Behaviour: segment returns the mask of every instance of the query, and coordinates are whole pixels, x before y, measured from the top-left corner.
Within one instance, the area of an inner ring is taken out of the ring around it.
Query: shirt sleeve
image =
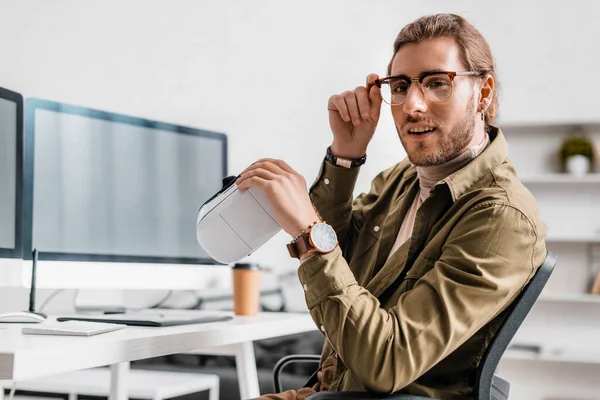
[[[529,280],[545,256],[545,244],[528,218],[512,206],[504,204],[487,203],[470,209],[454,227],[433,267],[418,280],[412,290],[402,294],[395,305],[389,310],[382,309],[377,298],[357,284],[339,249],[312,258],[300,265],[299,277],[304,286],[306,301],[312,317],[346,366],[359,380],[366,390],[383,393],[392,393],[408,385],[453,351],[506,308]]]
[[[373,203],[379,198],[386,181],[394,168],[391,168],[378,174],[372,182],[369,193],[363,193],[353,200],[353,194],[360,167],[352,168],[347,168],[336,166],[323,160],[318,176],[309,191],[312,202],[324,221],[333,227],[337,235],[340,247],[344,250],[350,247],[365,223],[364,210],[366,206]]]

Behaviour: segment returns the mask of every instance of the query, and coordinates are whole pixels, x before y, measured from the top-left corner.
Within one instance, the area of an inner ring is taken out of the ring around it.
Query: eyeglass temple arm
[[[472,71],[465,71],[463,72],[456,72],[456,76],[465,76],[476,75],[480,75],[484,74],[482,72]]]

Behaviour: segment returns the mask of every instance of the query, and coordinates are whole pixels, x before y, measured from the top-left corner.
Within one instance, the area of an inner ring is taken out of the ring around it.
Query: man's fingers
[[[371,106],[369,97],[369,93],[365,87],[360,86],[355,89],[357,103],[359,108],[360,116],[363,120],[368,120],[370,116],[370,110]]]
[[[370,90],[369,93],[369,98],[372,105],[374,107],[378,110],[380,109],[382,101],[381,89],[375,85],[373,85]]]
[[[379,79],[379,76],[376,74],[372,73],[368,75],[366,79],[366,84],[367,88],[375,84],[375,80]]]
[[[374,85],[376,80],[379,79],[379,75],[375,74],[370,74],[368,75],[367,76],[367,86],[369,86]]]
[[[269,184],[269,180],[266,179],[259,176],[253,176],[248,178],[247,178],[242,181],[237,183],[238,184],[238,188],[241,192],[242,191],[255,187],[264,190],[267,186]]]
[[[292,168],[284,161],[279,159],[267,158],[262,158],[264,159],[260,159],[254,164],[264,163],[268,163],[273,164],[278,167],[283,171],[289,173],[296,173],[296,171]]]
[[[343,96],[352,122],[354,126],[360,125],[362,119],[360,113],[358,105],[355,91],[348,91],[343,93]]]
[[[360,125],[361,121],[371,118],[371,101],[372,89],[375,84],[375,80],[379,78],[377,74],[372,73],[367,76],[366,82],[366,86],[359,86],[354,90],[341,93],[343,94],[331,96],[328,103],[328,110],[333,112],[337,111],[345,122],[352,122],[355,126]],[[378,101],[376,104],[380,104],[380,98],[373,98]]]
[[[338,112],[343,120],[346,122],[350,122],[351,121],[349,113],[344,98],[340,95],[335,95],[330,98],[328,105],[328,111]]]
[[[298,175],[295,170],[288,165],[285,161],[271,158],[264,158],[258,160],[248,167],[240,174],[240,178],[237,179],[238,184],[248,177],[259,175],[265,178],[272,179],[278,176],[289,175]],[[267,171],[272,175],[266,175],[262,174],[262,170]]]
[[[266,162],[257,161],[250,166],[240,174],[240,178],[238,181],[245,179],[245,178],[261,174],[261,171],[266,171],[272,174],[276,175],[280,175],[284,172],[280,170],[280,168],[273,164]]]
[[[379,116],[379,109],[382,101],[380,89],[375,85],[375,81],[380,78],[376,73],[370,73],[366,79],[366,87],[360,87],[356,88],[357,99],[362,118],[366,120],[374,116]],[[372,106],[376,108],[372,111]]]
[[[240,175],[244,175],[248,173],[248,172],[258,168],[262,168],[266,159],[260,159],[256,161],[255,161],[244,170],[240,173]]]
[[[279,175],[265,168],[257,168],[244,173],[237,182],[238,186],[238,189],[243,190],[254,186],[254,184],[258,183],[261,185],[257,187],[263,188],[270,181],[276,179]],[[259,180],[255,180],[254,178],[259,178]]]
[[[369,93],[370,93],[373,86],[376,86],[375,83],[376,80],[380,78],[379,77],[377,74],[372,73],[368,75],[366,79],[366,88]]]
[[[284,171],[291,174],[297,174],[297,172],[283,160],[279,159],[270,159],[270,161],[276,165]]]
[[[244,169],[239,175],[238,182],[242,177],[245,174],[250,170],[256,168],[254,167],[255,163],[252,164]]]

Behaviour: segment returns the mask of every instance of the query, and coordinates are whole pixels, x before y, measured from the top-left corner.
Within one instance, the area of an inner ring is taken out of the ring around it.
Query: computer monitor
[[[26,104],[26,125],[24,171],[24,219],[23,238],[24,258],[29,260],[32,249],[38,250],[37,287],[115,289],[195,289],[215,280],[211,273],[222,277],[224,268],[208,256],[196,241],[195,224],[199,206],[221,188],[222,180],[227,174],[227,138],[224,134],[39,99],[27,99]]]
[[[15,282],[7,282],[14,279],[18,275],[22,264],[21,206],[22,186],[22,158],[23,136],[23,100],[22,95],[0,87],[0,285],[5,286],[12,286],[21,280],[17,277]]]

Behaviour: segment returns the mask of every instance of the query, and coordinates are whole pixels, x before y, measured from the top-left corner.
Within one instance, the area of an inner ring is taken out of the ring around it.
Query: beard
[[[416,118],[408,116],[405,122],[409,123],[428,122],[433,123],[436,127],[436,131],[432,134],[437,135],[437,143],[434,148],[428,141],[410,143],[412,147],[408,146],[397,126],[399,137],[411,163],[416,166],[432,166],[439,165],[451,160],[461,154],[471,141],[474,134],[475,119],[476,111],[472,110],[472,95],[462,116],[450,131],[445,131],[444,126],[433,120],[428,120],[424,118]]]

